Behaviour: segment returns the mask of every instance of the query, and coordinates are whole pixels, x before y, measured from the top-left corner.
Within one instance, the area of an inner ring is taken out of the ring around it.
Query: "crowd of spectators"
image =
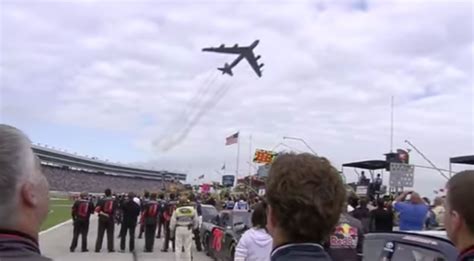
[[[165,183],[158,179],[149,179],[138,177],[117,176],[100,173],[95,173],[89,172],[42,165],[42,170],[48,181],[50,186],[50,190],[56,191],[75,192],[87,191],[93,193],[99,193],[103,192],[105,188],[110,188],[114,191],[121,192],[132,192],[140,193],[144,190],[155,191],[159,191],[166,188],[169,184]]]

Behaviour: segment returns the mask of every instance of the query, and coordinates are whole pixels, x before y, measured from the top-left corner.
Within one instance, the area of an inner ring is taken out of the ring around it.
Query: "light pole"
[[[317,154],[308,144],[304,139],[296,137],[292,137],[284,136],[283,139],[296,140],[302,142],[313,154],[317,156]]]
[[[273,151],[277,150],[275,149],[281,146],[284,147],[285,147],[291,150],[296,151],[296,152],[301,153],[302,151],[295,148],[287,145],[287,144],[280,142],[280,143],[273,147],[271,150]]]

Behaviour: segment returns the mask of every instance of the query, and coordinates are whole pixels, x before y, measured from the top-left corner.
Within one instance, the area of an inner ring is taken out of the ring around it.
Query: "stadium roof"
[[[461,164],[463,164],[474,165],[474,155],[468,155],[466,156],[462,156],[454,157],[450,158],[450,163]]]
[[[170,172],[161,170],[154,170],[128,166],[120,164],[117,164],[92,158],[75,155],[73,154],[39,146],[33,145],[32,148],[35,154],[39,157],[41,161],[55,164],[59,166],[65,166],[100,171],[106,173],[121,175],[132,175],[146,177],[162,178],[166,180],[171,178],[175,178],[178,180],[186,180],[186,174]]]
[[[346,163],[341,166],[346,167],[352,167],[357,168],[370,170],[385,169],[387,165],[387,162],[384,160],[365,160],[367,161],[362,161],[356,162]]]

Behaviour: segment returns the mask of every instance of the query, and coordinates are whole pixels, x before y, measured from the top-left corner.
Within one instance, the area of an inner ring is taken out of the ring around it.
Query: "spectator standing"
[[[435,216],[436,224],[437,227],[444,227],[444,219],[445,209],[443,199],[440,197],[436,197],[434,200],[434,206],[432,210]]]
[[[231,210],[235,208],[234,207],[235,204],[231,197],[230,196],[227,199],[226,203],[225,201],[225,209]]]
[[[369,232],[370,224],[370,211],[367,206],[368,202],[367,198],[362,197],[359,201],[359,205],[354,211],[350,213],[353,217],[357,219],[362,223],[363,231],[364,234]]]
[[[240,239],[236,248],[235,255],[235,261],[270,261],[270,254],[272,250],[272,243],[273,241],[266,228],[266,210],[263,203],[258,203],[255,207],[251,218],[253,227],[248,230],[244,233]]]
[[[371,232],[389,232],[393,231],[393,223],[394,221],[393,212],[385,209],[384,206],[385,203],[383,199],[378,199],[377,202],[377,208],[371,211],[370,214],[370,225],[369,227]]]
[[[444,223],[448,236],[456,247],[460,252],[460,256],[458,257],[458,261],[474,261],[474,188],[474,170],[469,170],[467,171],[463,171],[455,175],[448,181],[447,186],[446,208],[444,220]]]
[[[418,193],[411,191],[405,191],[395,199],[394,203],[393,201],[394,210],[400,213],[399,222],[400,231],[408,231],[406,230],[416,231],[423,230],[424,224],[429,208],[421,198]],[[411,196],[409,202],[404,202],[408,194]]]
[[[234,204],[234,208],[232,209],[237,210],[247,210],[249,209],[249,205],[245,199],[246,198],[242,195],[241,194],[239,201]]]
[[[362,260],[362,251],[364,235],[362,223],[357,219],[352,216],[343,210],[343,212],[341,215],[332,235],[330,237],[329,244],[325,244],[329,254],[333,260],[356,261]]]
[[[49,188],[47,180],[41,171],[39,159],[34,154],[31,148],[31,141],[19,130],[8,125],[0,124],[0,236],[0,260],[5,261],[44,261],[52,259],[41,256],[38,243],[38,235],[40,228],[48,213]]]
[[[71,213],[73,221],[73,237],[70,248],[70,252],[74,252],[77,246],[78,240],[79,235],[81,235],[82,243],[82,252],[88,252],[87,245],[87,238],[89,227],[90,215],[94,213],[94,206],[91,200],[88,199],[88,192],[82,192],[79,199],[74,202]]]
[[[120,248],[123,253],[125,250],[126,236],[128,231],[129,237],[129,248],[130,252],[134,252],[135,242],[135,231],[138,217],[140,213],[140,204],[136,202],[134,193],[130,192],[126,200],[122,203],[121,207],[123,215],[123,219],[121,227],[120,236],[121,237],[120,244]]]
[[[346,191],[338,172],[327,159],[310,154],[283,154],[278,156],[270,168],[266,188],[268,202],[267,209],[267,228],[273,239],[273,250],[271,254],[271,261],[326,260],[331,260],[321,244],[328,239],[339,219],[343,208],[346,196]]]

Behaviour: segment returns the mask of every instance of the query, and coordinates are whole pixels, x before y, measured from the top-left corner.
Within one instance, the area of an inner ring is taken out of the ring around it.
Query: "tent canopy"
[[[356,162],[346,163],[341,166],[346,167],[351,167],[363,169],[372,170],[385,169],[387,166],[387,162],[384,160],[365,160],[367,161],[362,161]]]
[[[463,164],[474,165],[474,155],[466,155],[468,156],[464,156],[454,157],[450,158],[450,163],[461,164]]]

